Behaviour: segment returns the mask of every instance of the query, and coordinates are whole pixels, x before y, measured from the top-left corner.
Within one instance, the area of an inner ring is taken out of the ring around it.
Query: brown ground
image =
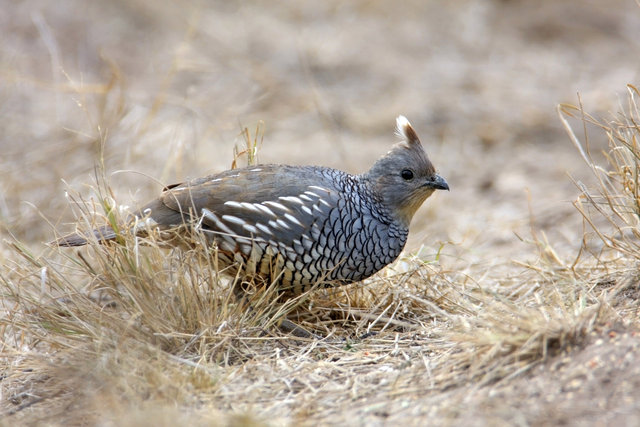
[[[403,113],[413,123],[439,172],[448,180],[452,191],[432,197],[415,217],[408,249],[431,261],[441,246],[440,269],[484,280],[519,276],[524,268],[509,261],[535,263],[539,253],[532,239],[547,237],[563,262],[571,265],[583,241],[582,218],[571,204],[580,193],[567,174],[592,186],[594,179],[563,130],[555,108],[560,103],[578,104],[578,92],[586,110],[601,118],[616,113],[626,98],[626,84],[637,83],[640,63],[640,8],[631,0],[539,1],[485,0],[386,2],[382,1],[262,2],[73,1],[0,1],[0,95],[0,234],[6,239],[18,238],[38,256],[52,252],[42,244],[54,237],[53,227],[68,232],[73,217],[65,193],[67,185],[89,198],[102,143],[105,167],[119,203],[144,203],[166,183],[228,169],[242,126],[253,130],[260,119],[265,125],[261,162],[324,165],[361,173],[393,143],[394,117]],[[293,399],[290,404],[275,407],[256,399],[234,406],[232,397],[253,384],[230,383],[217,395],[201,399],[195,390],[190,398],[229,416],[228,423],[394,425],[398,423],[466,425],[640,425],[640,340],[634,331],[638,313],[629,313],[624,322],[594,329],[576,345],[560,346],[528,371],[487,383],[471,378],[454,386],[431,388],[418,359],[428,363],[429,351],[419,338],[406,366],[401,354],[393,354],[393,335],[387,349],[373,351],[362,344],[357,352],[381,353],[378,370],[345,380],[331,407],[296,409],[296,393],[321,389],[324,378],[339,376],[340,365],[355,369],[370,363],[341,352],[332,366],[303,365],[295,369],[308,370],[309,383],[294,385],[290,396],[269,396],[268,388],[252,390],[268,399]],[[43,422],[36,402],[23,410],[13,388],[4,386],[2,413],[23,412],[22,422]],[[268,383],[289,370],[251,360],[240,368]],[[384,371],[403,371],[406,388],[396,393]],[[590,145],[596,156],[607,145],[604,136],[589,127]],[[180,420],[182,409],[166,406],[167,420]],[[9,270],[15,258],[6,244],[1,257]],[[147,421],[143,410],[126,422]],[[21,362],[6,355],[8,365]],[[580,121],[571,121],[581,136]]]

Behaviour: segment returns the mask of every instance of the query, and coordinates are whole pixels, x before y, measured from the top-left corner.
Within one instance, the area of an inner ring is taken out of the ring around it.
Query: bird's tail
[[[53,245],[64,247],[73,247],[86,245],[89,241],[90,237],[77,233],[73,233],[62,237],[50,243]],[[93,236],[101,243],[108,241],[114,240],[117,236],[115,232],[111,226],[106,225],[93,230]]]

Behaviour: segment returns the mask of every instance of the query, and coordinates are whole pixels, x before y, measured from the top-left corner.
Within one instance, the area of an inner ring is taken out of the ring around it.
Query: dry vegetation
[[[634,424],[640,416],[640,346],[638,314],[640,245],[640,111],[637,88],[630,84],[619,105],[589,86],[577,105],[561,104],[554,115],[553,105],[568,98],[541,71],[553,71],[560,87],[572,85],[574,73],[563,74],[569,50],[587,63],[595,49],[617,55],[616,45],[639,28],[596,2],[577,9],[573,28],[549,18],[568,11],[556,2],[544,2],[533,12],[525,2],[467,2],[438,6],[409,1],[407,16],[381,2],[354,2],[350,8],[328,1],[326,8],[210,6],[192,5],[184,10],[142,1],[85,7],[86,18],[63,12],[78,3],[63,2],[58,13],[34,1],[17,8],[13,22],[1,17],[15,47],[47,55],[31,69],[28,58],[3,50],[4,89],[18,106],[7,108],[2,139],[0,211],[1,228],[0,409],[2,425],[393,425]],[[202,244],[191,250],[162,248],[155,235],[135,238],[123,227],[118,244],[59,250],[42,244],[76,223],[84,231],[102,223],[122,224],[127,205],[154,195],[148,175],[164,182],[213,171],[241,161],[256,162],[257,146],[267,161],[328,164],[359,171],[388,147],[396,107],[413,121],[434,161],[453,188],[451,193],[432,198],[413,225],[412,239],[402,259],[364,283],[338,289],[317,290],[282,304],[270,289],[253,289],[249,311],[233,298],[228,279],[216,269],[216,252]],[[543,57],[528,78],[533,91],[515,79],[529,69],[482,62],[484,53],[498,61],[504,53],[516,52],[520,61]],[[355,16],[364,24],[344,30],[354,47],[327,38],[323,25],[341,27]],[[93,22],[98,26],[84,49],[70,54],[76,35],[64,33]],[[319,337],[292,337],[276,327],[286,317]],[[608,99],[616,114],[589,113],[582,103]],[[136,53],[161,50],[148,56],[154,76],[144,82],[145,69]],[[584,79],[596,86],[609,75],[594,65]],[[362,54],[362,39],[397,63]],[[430,86],[417,71],[427,63],[433,67]],[[440,22],[454,18],[464,31],[453,33]],[[111,49],[123,40],[135,40],[121,56]],[[135,37],[163,28],[158,40]],[[414,92],[433,87],[432,96],[416,99]],[[414,36],[426,19],[434,30]],[[232,141],[250,146],[230,154]],[[297,46],[291,46],[294,33],[303,26]],[[300,60],[300,75],[289,70]],[[76,56],[86,61],[80,65],[70,65]],[[467,75],[459,57],[471,64]],[[620,70],[638,65],[621,61]],[[286,117],[291,128],[275,123]],[[379,40],[380,27],[391,33]],[[499,26],[507,18],[514,28]],[[84,82],[82,66],[91,71]],[[116,171],[126,167],[140,174]]]

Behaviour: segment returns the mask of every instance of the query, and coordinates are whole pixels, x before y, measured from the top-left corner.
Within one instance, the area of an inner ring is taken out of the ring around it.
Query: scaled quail
[[[206,234],[208,241],[217,245],[219,262],[231,275],[240,272],[242,276],[276,284],[280,290],[298,295],[316,284],[323,286],[337,286],[360,281],[374,274],[396,259],[405,245],[412,217],[421,204],[436,190],[449,190],[448,184],[436,171],[426,154],[415,131],[405,117],[399,116],[397,120],[397,132],[403,140],[395,145],[364,174],[353,175],[327,167],[275,165],[261,165],[231,170],[167,187],[158,198],[147,204],[136,213],[138,227],[142,224],[163,230],[174,229],[185,233],[184,224],[191,224]],[[73,234],[56,240],[58,246],[78,246],[86,244],[88,238],[80,234]],[[113,240],[117,235],[111,227],[105,226],[92,232],[99,241]]]

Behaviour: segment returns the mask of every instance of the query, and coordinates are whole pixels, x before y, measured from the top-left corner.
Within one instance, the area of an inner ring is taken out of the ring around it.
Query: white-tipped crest
[[[396,119],[396,133],[397,135],[405,140],[409,139],[408,135],[408,131],[411,127],[410,123],[406,117],[402,115],[399,115]]]

